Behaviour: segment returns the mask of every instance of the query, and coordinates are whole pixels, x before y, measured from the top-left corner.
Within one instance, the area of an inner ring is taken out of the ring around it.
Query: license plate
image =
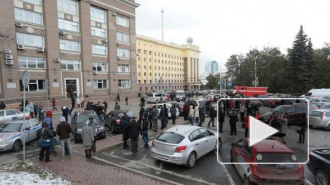
[[[170,157],[162,155],[159,154],[158,153],[157,158],[165,160],[169,160],[167,159]]]

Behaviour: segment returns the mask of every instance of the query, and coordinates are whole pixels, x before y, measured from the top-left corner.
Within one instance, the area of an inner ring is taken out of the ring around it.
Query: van
[[[177,101],[183,101],[185,98],[185,92],[182,90],[177,90],[176,92],[176,96],[175,97]]]
[[[309,91],[307,91],[309,92],[304,95],[302,95],[302,97],[311,98],[322,98],[328,96],[330,96],[330,89],[313,89]]]
[[[147,96],[147,102],[150,103],[156,103],[156,104],[161,102],[161,98],[162,98],[162,102],[166,102],[167,99],[165,94],[157,92],[158,93],[148,93]]]

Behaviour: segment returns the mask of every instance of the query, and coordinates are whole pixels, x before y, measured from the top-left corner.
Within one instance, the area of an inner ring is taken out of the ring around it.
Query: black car
[[[81,134],[82,127],[86,125],[86,123],[89,119],[90,116],[93,116],[97,123],[96,128],[96,139],[102,139],[106,138],[106,131],[102,122],[101,123],[97,115],[94,111],[90,110],[85,110],[83,111],[75,111],[73,114],[71,121],[71,125],[74,136],[74,142],[77,143],[82,141]]]
[[[105,126],[106,126],[111,129],[113,134],[117,133],[122,132],[123,129],[121,125],[120,124],[120,119],[124,114],[125,113],[129,116],[130,120],[135,119],[136,119],[136,117],[133,112],[132,112],[128,110],[114,110],[110,112],[105,116]]]
[[[330,185],[330,148],[324,149],[326,148],[322,148],[320,149],[316,149],[312,151],[311,151],[309,156],[310,158],[308,163],[307,164],[308,168],[312,174],[313,173],[315,175],[315,179],[318,185]]]

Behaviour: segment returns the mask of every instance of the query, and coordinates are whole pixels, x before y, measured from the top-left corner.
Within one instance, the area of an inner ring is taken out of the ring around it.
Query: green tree
[[[206,83],[207,89],[215,89],[217,86],[217,79],[215,78],[216,77],[210,74],[207,78],[206,76],[206,80],[208,81],[207,85]]]

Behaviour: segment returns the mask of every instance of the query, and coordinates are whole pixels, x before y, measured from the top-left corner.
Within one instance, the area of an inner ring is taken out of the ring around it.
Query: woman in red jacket
[[[245,133],[245,137],[248,138],[249,128],[249,116],[250,116],[248,112],[247,114],[244,118],[244,125]]]

